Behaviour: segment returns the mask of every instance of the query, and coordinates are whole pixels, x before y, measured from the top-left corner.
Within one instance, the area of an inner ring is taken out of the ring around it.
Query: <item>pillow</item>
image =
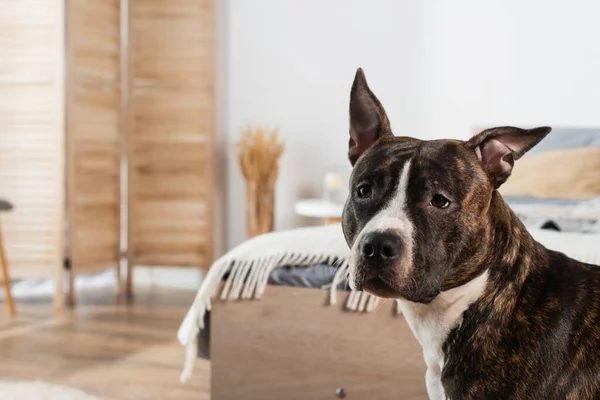
[[[584,199],[600,196],[600,128],[598,129],[555,129],[550,134],[528,153],[516,162],[511,176],[499,191],[503,196],[527,196],[541,198]]]

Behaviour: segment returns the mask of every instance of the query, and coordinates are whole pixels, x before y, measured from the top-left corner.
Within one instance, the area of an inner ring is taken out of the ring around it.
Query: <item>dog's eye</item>
[[[359,198],[366,198],[370,196],[372,192],[371,186],[368,184],[363,184],[359,186],[358,187],[356,193]]]
[[[437,208],[444,209],[448,207],[450,205],[450,201],[445,197],[441,195],[437,194],[435,194],[432,198],[430,202],[431,205]]]

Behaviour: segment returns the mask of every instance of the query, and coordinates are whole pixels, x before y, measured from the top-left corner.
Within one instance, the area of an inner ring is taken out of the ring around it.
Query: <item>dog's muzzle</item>
[[[375,266],[384,268],[393,265],[401,255],[402,251],[402,242],[399,236],[395,233],[391,231],[374,231],[363,236],[359,244],[359,249],[360,263],[366,266]]]

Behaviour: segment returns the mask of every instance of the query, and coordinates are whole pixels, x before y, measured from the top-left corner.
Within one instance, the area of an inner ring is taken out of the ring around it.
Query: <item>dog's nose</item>
[[[365,235],[361,241],[359,249],[362,257],[366,260],[383,263],[388,263],[398,258],[400,255],[402,244],[400,239],[396,234],[386,231],[381,232],[372,232]]]

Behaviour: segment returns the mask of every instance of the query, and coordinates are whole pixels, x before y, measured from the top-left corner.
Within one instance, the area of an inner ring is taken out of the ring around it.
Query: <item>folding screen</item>
[[[121,107],[120,92],[120,0],[77,0],[67,2],[67,92],[67,165],[68,253],[73,271],[70,275],[71,285],[75,275],[118,266],[120,259],[120,171],[122,150],[120,136]],[[71,298],[72,303],[74,291],[70,290]]]
[[[214,86],[214,0],[130,0],[129,17],[129,98],[128,161],[129,165],[128,206],[128,260],[130,265],[173,266],[208,266],[213,255],[212,221],[214,190],[213,174]]]
[[[64,10],[61,2],[53,0],[20,0],[0,2],[0,143],[0,197],[5,197],[15,204],[14,211],[3,216],[3,233],[9,265],[13,277],[53,277],[62,276],[63,255],[64,187],[65,183],[64,166]]]
[[[119,265],[123,230],[120,225],[122,199],[126,197],[128,206],[127,231],[129,273],[133,266],[208,266],[212,258],[212,216],[214,192],[213,170],[214,60],[214,0],[20,0],[0,2],[0,196],[15,203],[15,211],[3,217],[3,228],[9,266],[14,277],[57,277],[57,305],[62,303],[62,281],[65,257],[70,260],[72,286],[74,276]],[[128,172],[126,193],[120,194],[122,160],[127,160]]]

